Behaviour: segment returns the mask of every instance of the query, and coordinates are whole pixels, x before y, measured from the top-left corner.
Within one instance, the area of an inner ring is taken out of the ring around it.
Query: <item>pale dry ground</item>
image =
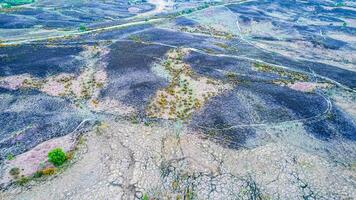
[[[15,178],[9,173],[12,168],[19,168],[20,172],[19,176],[23,175],[26,176],[30,176],[36,172],[37,170],[41,170],[41,168],[54,167],[47,162],[47,155],[49,151],[55,148],[60,148],[67,152],[75,148],[75,142],[74,138],[76,137],[72,134],[68,134],[68,135],[61,137],[48,140],[38,145],[32,149],[24,153],[17,156],[12,160],[5,161],[4,166],[4,174],[0,174],[0,184],[7,184]],[[43,166],[39,165],[42,163]]]
[[[67,170],[44,182],[32,182],[26,187],[14,187],[5,192],[0,193],[0,199],[36,200],[41,199],[51,200],[70,199],[86,200],[99,199],[136,199],[147,193],[149,197],[160,197],[160,199],[175,199],[179,197],[190,195],[197,199],[250,199],[258,196],[265,199],[303,199],[306,195],[320,200],[323,196],[327,199],[351,199],[356,196],[354,188],[355,170],[342,167],[330,162],[322,157],[303,150],[308,144],[304,148],[294,145],[286,144],[284,139],[269,142],[251,149],[229,149],[209,140],[201,138],[199,134],[190,131],[184,127],[154,124],[148,127],[142,124],[133,124],[127,121],[115,120],[107,122],[106,128],[91,132],[84,136],[85,141],[79,148],[72,165]],[[303,129],[299,126],[292,126],[280,131],[303,134]],[[316,142],[310,137],[305,137],[305,141]],[[272,128],[267,131],[273,132],[279,128]]]
[[[156,7],[153,10],[143,13],[137,15],[136,17],[149,17],[153,16],[157,14],[164,13],[166,11],[172,10],[174,3],[172,0],[148,0],[147,2],[154,5]]]

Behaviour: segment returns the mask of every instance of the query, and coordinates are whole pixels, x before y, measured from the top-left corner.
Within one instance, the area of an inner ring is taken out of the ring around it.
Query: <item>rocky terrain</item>
[[[38,200],[77,199],[185,199],[356,199],[356,55],[355,50],[356,4],[352,1],[315,0],[311,1],[252,0],[230,1],[175,1],[171,0],[125,1],[92,1],[0,0],[0,199]],[[48,153],[58,148],[63,151],[64,163],[55,163]]]

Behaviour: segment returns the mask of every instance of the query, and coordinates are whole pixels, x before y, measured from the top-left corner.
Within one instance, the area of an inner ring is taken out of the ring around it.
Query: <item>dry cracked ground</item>
[[[0,200],[91,200],[95,199],[120,200],[147,200],[240,199],[245,200],[304,199],[334,199],[347,200],[356,199],[356,37],[356,4],[352,1],[315,0],[311,1],[254,0],[248,1],[198,1],[150,0],[88,1],[0,0]],[[48,161],[48,152],[55,148],[61,148],[66,154],[66,161],[59,167]]]

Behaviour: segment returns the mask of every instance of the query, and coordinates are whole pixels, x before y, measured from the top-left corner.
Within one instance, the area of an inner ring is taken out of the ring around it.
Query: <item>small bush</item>
[[[30,180],[31,179],[25,176],[23,176],[17,180],[16,181],[15,183],[22,186],[29,182]]]
[[[139,36],[135,35],[132,35],[127,38],[129,39],[135,42],[135,43],[139,43],[143,42],[141,38]]]
[[[79,30],[83,32],[88,30],[86,26],[82,24],[79,26]]]
[[[72,151],[70,151],[66,153],[66,160],[70,160],[73,159],[74,155],[74,152]]]
[[[36,171],[32,176],[34,178],[39,178],[45,176],[49,176],[55,174],[56,170],[56,168],[52,167],[48,167],[50,168],[46,168],[41,170]]]
[[[46,168],[42,170],[41,171],[42,175],[47,175],[45,176],[52,175],[55,173],[56,169],[51,167],[50,168]]]
[[[11,169],[10,170],[9,172],[11,176],[17,177],[20,173],[20,169],[16,167],[15,167]]]
[[[33,176],[31,177],[35,178],[39,178],[43,176],[43,174],[41,170],[37,171],[33,174]]]
[[[149,200],[149,198],[147,194],[144,194],[142,198],[140,199],[145,200]]]
[[[237,79],[237,77],[238,77],[236,73],[232,72],[227,72],[225,75],[227,79],[232,80]]]
[[[15,158],[13,154],[12,155],[11,153],[7,155],[6,158],[8,160],[13,160]]]
[[[50,162],[55,166],[61,166],[66,160],[67,159],[66,156],[65,152],[60,148],[56,148],[52,150],[48,153],[48,161]]]

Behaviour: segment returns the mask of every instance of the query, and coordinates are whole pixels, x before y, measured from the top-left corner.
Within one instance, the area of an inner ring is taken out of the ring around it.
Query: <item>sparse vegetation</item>
[[[65,152],[60,148],[56,148],[52,150],[48,153],[48,161],[52,163],[55,166],[60,166],[65,162],[67,158]]]
[[[51,175],[53,175],[56,171],[56,169],[52,167],[48,167],[50,168],[46,168],[40,171],[41,174],[46,176]]]
[[[185,198],[184,199],[188,200],[192,200],[194,198],[194,194],[192,189],[188,187],[185,191],[185,196],[184,194]]]
[[[107,123],[102,121],[100,121],[96,124],[95,129],[96,134],[101,135],[103,132],[104,134],[105,129],[107,129],[109,127]]]
[[[37,171],[33,174],[33,176],[31,177],[35,178],[39,178],[43,176],[43,174],[41,170]]]
[[[149,198],[147,194],[145,193],[142,197],[141,199],[144,200],[149,200]]]
[[[81,135],[78,139],[78,145],[82,145],[85,144],[86,140],[84,137],[84,136]]]
[[[335,119],[335,115],[331,112],[330,112],[326,114],[326,119],[332,121]]]
[[[215,43],[215,45],[226,50],[230,47],[229,46],[223,43]]]
[[[72,150],[73,151],[68,151],[66,154],[66,160],[72,160],[74,156],[74,151]]]
[[[167,53],[167,58],[158,65],[161,65],[169,75],[170,79],[169,85],[165,88],[157,92],[154,99],[147,107],[147,112],[150,117],[157,117],[169,119],[178,119],[185,120],[189,118],[195,110],[200,109],[203,104],[211,97],[217,94],[218,90],[222,89],[222,85],[220,85],[218,81],[208,78],[200,77],[194,73],[190,66],[183,61],[184,55],[188,53],[186,49],[174,49]],[[204,90],[200,91],[195,85],[200,85]]]
[[[337,7],[340,7],[345,6],[345,3],[343,2],[339,2],[335,3],[336,8]]]
[[[22,186],[24,185],[31,180],[32,180],[46,176],[49,176],[55,174],[58,170],[63,169],[62,164],[67,160],[72,159],[73,155],[73,152],[71,151],[66,154],[65,154],[63,150],[59,148],[55,148],[48,153],[48,161],[57,167],[45,167],[42,162],[39,165],[40,170],[37,171],[30,176],[27,176],[21,175],[21,171],[19,168],[15,167],[10,170],[9,173],[13,178],[15,180],[15,184]],[[58,167],[61,166],[60,168],[55,168]]]
[[[179,27],[179,30],[183,32],[196,33],[198,33],[208,35],[215,37],[222,38],[228,40],[230,40],[234,38],[234,35],[230,33],[224,31],[218,30],[215,28],[211,26],[208,26],[198,25],[193,27],[183,26]],[[220,46],[218,46],[222,48],[227,47],[223,45],[225,44],[219,43],[216,44],[222,45],[225,47]]]
[[[7,3],[0,3],[0,8],[7,9],[11,8],[12,7],[11,4]]]
[[[210,54],[214,54],[215,52],[213,49],[209,48],[205,48],[203,49],[206,53]]]
[[[8,7],[21,5],[33,3],[35,1],[33,0],[0,0],[0,3],[9,5],[10,6]]]
[[[128,3],[130,5],[135,5],[140,4],[148,1],[144,0],[129,0]]]
[[[21,176],[21,178],[17,179],[15,182],[16,184],[22,186],[29,182],[31,179],[29,177],[25,176]]]
[[[238,78],[238,77],[236,73],[232,72],[228,71],[230,72],[225,73],[225,76],[228,81],[234,84],[235,84],[239,81],[237,80]]]
[[[282,77],[285,78],[287,78],[287,80],[284,79],[282,80],[279,79],[274,81],[277,81],[285,83],[293,83],[297,81],[308,81],[309,77],[306,75],[300,72],[297,72],[286,69],[261,63],[254,63],[254,67],[258,70],[257,71],[272,73],[277,74]]]
[[[20,173],[20,169],[17,167],[13,167],[15,168],[11,168],[9,172],[10,175],[16,178],[18,177]]]
[[[79,30],[83,32],[88,30],[88,28],[83,24],[82,23],[79,27]]]
[[[16,180],[15,183],[21,186],[22,186],[29,182],[30,180],[30,178],[25,176],[22,176],[22,177]]]
[[[132,115],[128,117],[131,123],[134,124],[138,124],[140,120],[139,121],[139,116],[137,114],[133,114],[135,115]]]
[[[173,17],[184,15],[190,14],[196,11],[202,10],[211,7],[209,6],[220,4],[217,2],[204,2],[203,4],[195,8],[188,8],[175,13],[170,16]]]
[[[8,155],[7,153],[6,159],[9,160],[13,160],[14,159],[14,155],[10,153]]]
[[[135,43],[139,43],[143,42],[143,41],[140,36],[134,35],[132,35],[127,38],[129,39],[135,42]]]

